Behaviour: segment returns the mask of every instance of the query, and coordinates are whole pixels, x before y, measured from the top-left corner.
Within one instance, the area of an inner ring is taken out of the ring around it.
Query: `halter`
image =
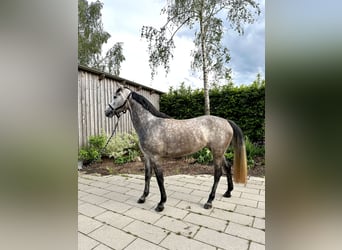
[[[121,111],[119,110],[124,107],[125,107],[127,103],[129,98],[131,97],[132,91],[131,91],[122,105],[115,109],[114,109],[110,103],[108,105],[114,113],[118,118],[120,117],[122,113],[126,113],[127,109],[127,107]]]

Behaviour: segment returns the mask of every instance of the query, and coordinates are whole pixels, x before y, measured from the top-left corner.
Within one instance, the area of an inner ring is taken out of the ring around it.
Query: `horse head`
[[[128,107],[127,108],[127,103],[132,91],[128,88],[124,87],[121,85],[119,85],[119,87],[116,92],[113,98],[112,102],[109,103],[107,109],[106,107],[105,113],[106,117],[113,117],[115,113],[116,116],[120,116],[121,113],[125,113]]]

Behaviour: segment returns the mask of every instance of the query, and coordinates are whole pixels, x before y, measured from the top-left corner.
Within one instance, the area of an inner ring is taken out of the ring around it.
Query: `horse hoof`
[[[155,209],[155,211],[160,212],[164,210],[164,206],[159,204]]]
[[[223,197],[230,198],[231,196],[231,195],[230,191],[228,191],[224,193]]]
[[[145,202],[145,198],[141,197],[140,197],[137,202],[138,203],[144,203]]]
[[[205,203],[204,208],[207,209],[211,209],[212,208],[212,204],[210,203]]]

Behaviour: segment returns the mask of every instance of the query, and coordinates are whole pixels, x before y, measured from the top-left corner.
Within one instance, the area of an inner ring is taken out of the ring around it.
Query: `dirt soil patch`
[[[144,175],[144,165],[142,161],[133,162],[122,164],[115,164],[112,159],[104,158],[101,163],[95,163],[89,166],[83,166],[82,172],[87,173],[96,173],[102,175],[132,174]],[[207,165],[198,163],[193,159],[186,159],[182,158],[180,159],[168,159],[163,161],[162,167],[164,176],[177,175],[179,174],[192,175],[208,174],[212,175],[214,171],[212,164]],[[262,159],[255,159],[255,166],[248,170],[248,175],[252,176],[261,177],[265,177],[265,166]]]

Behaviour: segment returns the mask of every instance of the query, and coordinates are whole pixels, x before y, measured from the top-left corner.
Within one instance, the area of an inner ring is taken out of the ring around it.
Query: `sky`
[[[160,28],[166,21],[166,15],[160,15],[161,9],[165,6],[166,0],[99,0],[103,3],[102,16],[103,28],[112,36],[103,47],[104,53],[117,42],[123,42],[123,53],[126,59],[122,64],[120,73],[120,77],[154,88],[161,91],[167,92],[170,87],[176,88],[183,82],[192,88],[203,88],[203,81],[201,76],[201,72],[193,72],[190,66],[192,59],[190,53],[194,49],[193,40],[193,35],[189,32],[180,32],[174,39],[176,47],[173,53],[174,57],[170,64],[170,72],[166,75],[162,67],[158,68],[157,75],[151,81],[151,72],[148,61],[147,41],[140,38],[142,25]],[[251,84],[255,79],[259,72],[264,79],[265,71],[265,0],[256,0],[260,2],[260,6],[262,11],[261,15],[257,17],[257,21],[250,25],[245,25],[243,37],[226,25],[223,44],[229,48],[231,60],[228,65],[232,70],[232,80],[235,85],[246,85]],[[89,3],[94,1],[88,0]]]

